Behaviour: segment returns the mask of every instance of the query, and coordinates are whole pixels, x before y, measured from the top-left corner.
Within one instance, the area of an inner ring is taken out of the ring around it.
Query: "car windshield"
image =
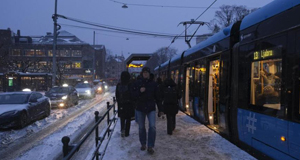
[[[23,104],[28,102],[28,100],[29,94],[6,94],[4,95],[0,95],[0,104]]]
[[[56,88],[52,88],[50,91],[50,93],[68,93],[69,89],[65,87],[54,87]]]
[[[75,88],[91,88],[91,86],[89,84],[85,83],[80,83],[76,85]]]

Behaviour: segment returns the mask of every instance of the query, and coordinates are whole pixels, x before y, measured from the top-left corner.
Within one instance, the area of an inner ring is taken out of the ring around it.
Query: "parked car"
[[[16,127],[21,128],[25,127],[28,123],[50,115],[51,109],[50,98],[43,96],[41,93],[28,91],[26,92],[10,92],[0,93],[0,128],[9,128]]]
[[[76,91],[77,90],[79,98],[94,98],[95,96],[95,90],[93,86],[94,85],[92,85],[88,83],[78,83],[75,87]]]
[[[54,87],[50,89],[50,90],[45,93],[45,97],[46,96],[50,98],[52,107],[57,107],[62,108],[71,107],[69,106],[77,105],[79,100],[78,94],[75,88],[71,86],[64,86],[60,87]]]

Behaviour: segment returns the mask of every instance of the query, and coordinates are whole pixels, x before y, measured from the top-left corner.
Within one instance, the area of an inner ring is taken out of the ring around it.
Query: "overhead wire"
[[[177,8],[182,9],[186,8],[191,9],[204,9],[208,7],[201,7],[185,6],[178,6],[162,5],[155,5],[143,4],[127,3],[117,1],[113,0],[110,0],[110,1],[121,4],[128,5],[136,6],[149,7],[155,7],[170,8]],[[217,9],[217,7],[213,7],[216,9]]]
[[[95,23],[82,20],[69,17],[61,15],[58,14],[57,16],[64,19],[80,23],[97,27],[102,28],[103,28],[120,32],[133,34],[140,35],[144,35],[158,37],[163,37],[172,38],[177,35],[173,34],[168,34],[153,32],[148,32],[136,30],[132,30],[110,26],[101,24],[97,24]],[[182,37],[184,37],[183,35]]]

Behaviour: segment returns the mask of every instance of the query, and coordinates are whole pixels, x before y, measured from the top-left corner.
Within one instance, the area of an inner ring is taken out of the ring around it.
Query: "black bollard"
[[[95,134],[96,148],[98,145],[98,141],[99,137],[98,139],[99,136],[98,125],[95,130]],[[94,112],[95,116],[95,123],[97,123],[99,119],[99,112],[97,111]]]

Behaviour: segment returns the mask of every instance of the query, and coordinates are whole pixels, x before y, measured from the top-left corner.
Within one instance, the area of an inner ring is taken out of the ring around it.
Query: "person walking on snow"
[[[130,127],[131,123],[131,117],[135,116],[134,115],[134,105],[132,97],[132,83],[130,83],[130,76],[129,72],[125,71],[124,70],[121,74],[121,82],[117,84],[116,90],[115,94],[118,105],[118,116],[120,117],[121,129],[121,136],[124,137],[124,136],[127,137],[129,136]]]
[[[142,77],[141,79],[136,81],[135,86],[136,90],[134,92],[134,97],[136,97],[136,111],[137,119],[139,127],[139,140],[141,144],[141,150],[146,150],[146,141],[148,149],[147,150],[149,154],[153,154],[154,152],[154,148],[156,136],[156,109],[155,104],[157,104],[160,113],[162,114],[162,111],[161,100],[159,96],[159,90],[157,84],[157,83],[152,80],[150,80],[150,68],[146,67],[145,66],[142,70]],[[147,118],[149,123],[148,136],[148,142],[147,140],[145,124],[146,116]]]

